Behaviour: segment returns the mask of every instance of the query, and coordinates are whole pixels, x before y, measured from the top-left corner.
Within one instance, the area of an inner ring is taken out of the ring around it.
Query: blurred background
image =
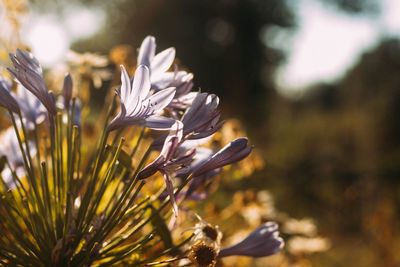
[[[325,252],[313,254],[307,261],[308,266],[400,266],[400,134],[400,1],[396,0],[200,0],[115,0],[111,1],[91,0],[32,0],[28,2],[20,0],[2,0],[0,6],[0,44],[1,48],[0,61],[7,65],[7,51],[14,51],[20,42],[28,45],[45,67],[56,69],[61,61],[86,62],[89,66],[111,68],[134,61],[142,39],[150,34],[157,38],[157,52],[174,45],[177,51],[177,63],[195,74],[195,84],[203,91],[216,93],[220,98],[224,117],[234,117],[240,120],[250,139],[257,149],[263,164],[247,178],[230,180],[222,185],[214,195],[227,196],[226,203],[231,200],[230,192],[267,189],[274,198],[276,207],[296,218],[312,217],[317,225],[320,234],[330,240],[330,249]],[[92,93],[87,100],[100,106],[113,80],[100,70],[90,79]],[[81,54],[85,52],[97,53],[110,59],[111,65]],[[78,53],[67,52],[71,49]]]

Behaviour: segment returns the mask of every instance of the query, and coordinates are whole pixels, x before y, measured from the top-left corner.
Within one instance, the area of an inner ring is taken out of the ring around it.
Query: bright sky
[[[25,34],[21,35],[26,38],[24,41],[31,47],[33,52],[44,67],[50,67],[57,63],[62,61],[66,55],[72,42],[82,38],[89,37],[99,31],[104,24],[105,20],[105,13],[101,10],[89,9],[79,6],[74,6],[72,5],[59,16],[38,14],[40,15],[33,15],[25,26]]]
[[[281,92],[286,95],[295,95],[300,92],[302,88],[320,81],[332,81],[341,77],[357,60],[363,51],[376,45],[380,38],[389,35],[400,36],[400,0],[381,0],[382,6],[382,14],[376,18],[348,15],[344,13],[339,13],[336,9],[323,5],[319,0],[300,0],[298,3],[297,13],[299,24],[299,28],[294,37],[291,38],[292,42],[289,52],[289,57],[287,63],[279,69],[276,79]]]

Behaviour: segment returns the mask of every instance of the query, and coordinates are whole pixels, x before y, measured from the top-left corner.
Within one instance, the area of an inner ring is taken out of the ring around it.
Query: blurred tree
[[[108,16],[107,28],[100,34],[89,40],[79,42],[74,45],[74,49],[98,51],[105,53],[113,46],[120,43],[125,43],[138,47],[145,36],[149,34],[156,36],[159,51],[169,46],[175,46],[178,52],[177,57],[185,65],[191,66],[190,71],[194,72],[196,84],[201,86],[203,91],[217,92],[226,111],[245,118],[246,124],[259,125],[266,117],[266,109],[269,105],[268,99],[274,88],[272,77],[273,72],[283,58],[279,51],[269,48],[263,43],[263,34],[270,26],[290,27],[294,26],[293,16],[285,1],[275,0],[252,1],[248,0],[222,0],[218,1],[210,0],[180,0],[162,1],[158,0],[138,1],[120,1],[110,1],[107,8]],[[104,5],[104,1],[86,0],[86,4],[97,5]]]
[[[335,6],[343,11],[350,13],[355,14],[374,15],[380,11],[380,1],[372,0],[319,0],[321,1]]]

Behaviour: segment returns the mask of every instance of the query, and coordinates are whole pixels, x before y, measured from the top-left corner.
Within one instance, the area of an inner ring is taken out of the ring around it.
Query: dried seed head
[[[215,266],[216,262],[217,253],[214,248],[203,243],[199,243],[192,246],[191,251],[188,256],[188,257],[192,262],[194,264],[197,266],[206,267],[211,267]]]
[[[195,225],[194,230],[194,236],[192,242],[192,244],[197,244],[202,243],[212,247],[215,251],[218,254],[220,250],[220,246],[222,237],[222,233],[217,225],[213,225],[204,221],[197,215],[196,215],[199,220],[199,222]]]
[[[218,237],[218,232],[216,228],[209,224],[205,226],[204,226],[202,230],[205,235],[206,236],[212,240],[212,241],[216,241]]]

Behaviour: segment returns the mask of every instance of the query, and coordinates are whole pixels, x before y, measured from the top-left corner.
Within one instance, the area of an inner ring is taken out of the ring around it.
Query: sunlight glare
[[[68,38],[63,28],[54,18],[48,17],[43,17],[39,19],[34,20],[27,31],[27,43],[32,49],[32,51],[44,67],[50,66],[63,59],[68,51],[69,45]]]

